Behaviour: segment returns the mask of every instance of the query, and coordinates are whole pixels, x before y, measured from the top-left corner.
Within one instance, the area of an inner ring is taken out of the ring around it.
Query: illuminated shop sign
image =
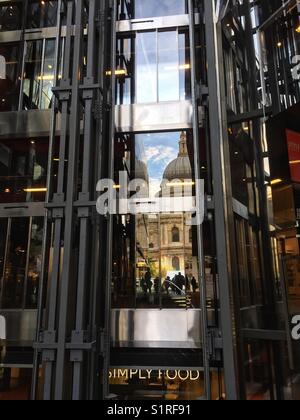
[[[150,380],[154,374],[159,380],[165,378],[172,381],[174,380],[187,381],[198,381],[201,376],[201,372],[192,370],[158,370],[148,369],[144,370],[128,369],[111,369],[109,375],[109,379],[114,380],[128,380],[137,379],[141,381],[146,380]]]

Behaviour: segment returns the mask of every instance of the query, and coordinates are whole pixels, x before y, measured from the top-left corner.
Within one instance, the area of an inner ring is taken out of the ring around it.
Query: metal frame
[[[0,35],[0,42],[12,42],[17,38],[25,45],[26,40],[51,38],[56,34],[55,81],[49,148],[48,176],[43,248],[43,269],[39,291],[39,305],[33,370],[32,399],[37,399],[39,368],[44,367],[43,400],[110,399],[109,384],[111,321],[111,289],[113,222],[112,216],[101,217],[95,213],[96,185],[99,178],[113,178],[115,125],[115,100],[116,32],[142,30],[166,26],[166,20],[158,18],[150,22],[130,21],[116,22],[116,0],[59,0],[57,28],[48,28],[37,31],[26,30]],[[191,46],[192,88],[191,114],[186,126],[193,127],[196,175],[199,180],[199,129],[202,123],[207,129],[206,143],[210,146],[210,167],[213,191],[207,206],[215,214],[216,254],[219,280],[220,312],[226,392],[227,400],[245,399],[245,379],[243,375],[243,339],[236,283],[237,279],[234,216],[229,149],[228,124],[251,121],[253,126],[255,163],[257,173],[258,207],[260,214],[261,249],[265,307],[275,312],[271,249],[268,222],[265,179],[260,124],[267,114],[280,110],[280,98],[275,99],[272,109],[258,110],[259,100],[256,91],[257,82],[256,75],[257,66],[254,48],[250,9],[254,5],[248,0],[218,2],[218,9],[215,0],[189,0],[189,15],[173,17],[170,21],[172,26],[189,26]],[[248,87],[251,91],[248,112],[228,118],[225,100],[225,84],[223,68],[223,41],[226,36],[223,30],[222,19],[228,11],[238,30],[237,43],[244,43],[249,70]],[[204,262],[202,244],[203,230],[199,225],[197,231],[199,260],[201,275],[201,323],[204,332],[203,338],[205,381],[205,398],[211,399],[210,370],[210,344],[215,341],[208,327]],[[195,48],[195,38],[198,23],[205,22],[206,56],[208,65],[207,86],[201,86],[197,78],[197,52]],[[282,398],[278,350],[276,340],[284,337],[281,333],[275,334],[276,317],[273,324],[265,334],[260,330],[244,330],[245,336],[271,339],[270,348],[275,356],[275,373],[278,398]],[[0,206],[0,217],[8,211],[18,215],[35,209],[34,204],[28,204],[26,209],[19,205]],[[59,144],[59,161],[56,187],[53,182],[53,167],[54,147]],[[236,19],[237,3],[245,20],[245,29]],[[63,78],[59,80],[59,57],[63,53]],[[277,80],[276,69],[271,66],[270,73],[271,80]],[[83,65],[84,41],[87,49],[86,66]],[[85,21],[84,7],[88,12],[88,26]],[[111,71],[111,77],[104,76],[107,69]],[[204,111],[202,122],[198,110]],[[68,25],[61,26],[64,17]],[[52,267],[48,274],[48,268],[50,259]]]
[[[219,277],[220,309],[221,326],[223,341],[224,375],[226,395],[229,400],[235,400],[239,398],[239,389],[238,374],[236,364],[237,360],[237,320],[233,321],[237,316],[237,308],[231,307],[233,288],[233,280],[236,276],[232,262],[235,245],[233,233],[233,216],[231,182],[229,163],[227,125],[226,121],[227,117],[226,108],[224,111],[224,81],[222,77],[223,73],[220,69],[222,68],[222,30],[221,23],[216,20],[215,0],[207,0],[205,4],[205,19],[206,49],[208,68],[208,112],[210,136],[211,160],[214,191],[214,203],[217,259]]]
[[[95,308],[94,298],[99,294],[100,282],[109,282],[109,278],[104,279],[99,276],[99,259],[95,256],[90,261],[94,250],[93,244],[101,242],[100,235],[105,236],[104,231],[94,230],[92,221],[98,221],[100,217],[95,217],[94,205],[97,177],[102,171],[102,155],[97,167],[92,158],[98,154],[113,126],[106,128],[106,117],[111,115],[113,84],[103,77],[108,64],[104,56],[112,40],[112,28],[115,13],[112,1],[80,0],[60,0],[59,19],[56,53],[56,87],[53,89],[56,97],[53,110],[49,162],[49,179],[47,203],[47,219],[45,229],[44,256],[44,275],[41,283],[40,294],[39,321],[35,354],[32,394],[34,400],[37,396],[37,380],[40,363],[45,365],[43,400],[82,399],[100,399],[99,388],[92,377],[97,375],[95,362],[101,355],[101,320],[97,311],[89,312],[89,308]],[[59,112],[61,116],[61,128],[59,142],[59,166],[57,180],[57,187],[54,191],[51,181],[53,170],[53,145],[56,140],[56,116]],[[63,74],[62,81],[58,80],[58,60],[62,38],[61,20],[66,15],[67,31],[65,39]],[[51,234],[53,242],[52,270],[47,280],[47,266],[49,258],[49,240]],[[85,33],[87,49],[86,70],[83,66],[83,42]],[[44,330],[43,327],[43,302],[47,293],[47,304]],[[83,110],[85,111],[82,138],[80,130],[80,121]],[[88,11],[88,30],[85,26],[84,5]],[[90,382],[84,373],[86,369],[91,373]],[[83,79],[78,77],[84,70],[86,74]],[[82,161],[82,173],[79,172],[79,161]],[[81,182],[81,189],[77,190],[79,178]],[[93,382],[93,386],[86,385]]]

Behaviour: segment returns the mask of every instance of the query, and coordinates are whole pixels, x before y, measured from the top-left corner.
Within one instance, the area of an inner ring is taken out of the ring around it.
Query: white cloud
[[[171,147],[159,146],[155,146],[157,147],[150,147],[146,149],[146,153],[147,161],[151,161],[151,163],[158,163],[162,162],[167,164],[176,158],[178,153],[176,149]]]
[[[160,190],[162,188],[160,188],[162,180],[160,179],[155,178],[151,178],[150,181],[149,189],[149,193],[150,197],[154,198]]]

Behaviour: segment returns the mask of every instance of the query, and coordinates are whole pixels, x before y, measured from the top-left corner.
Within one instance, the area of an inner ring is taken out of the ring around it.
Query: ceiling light
[[[275,185],[279,184],[283,182],[282,179],[275,179],[271,181],[271,185]]]
[[[47,192],[47,188],[27,188],[23,190],[24,192],[28,193],[32,193]]]
[[[170,182],[166,184],[167,187],[171,187],[188,186],[194,186],[195,184],[195,182]]]

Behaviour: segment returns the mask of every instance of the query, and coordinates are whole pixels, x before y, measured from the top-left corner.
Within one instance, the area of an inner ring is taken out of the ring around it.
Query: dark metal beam
[[[237,308],[233,306],[233,279],[236,278],[231,258],[234,245],[232,198],[230,168],[230,160],[228,146],[227,124],[226,117],[227,113],[226,109],[222,66],[222,32],[221,23],[216,23],[215,0],[206,0],[205,5],[206,49],[207,57],[209,98],[208,98],[210,142],[211,147],[212,175],[214,188],[216,245],[219,280],[220,308],[221,327],[223,342],[224,368],[224,376],[226,395],[229,400],[237,400],[239,396],[239,384],[237,366],[237,325],[236,312]]]
[[[98,339],[103,321],[99,313],[90,310],[94,305],[94,299],[99,289],[99,258],[94,252],[101,240],[100,235],[105,233],[93,228],[95,219],[100,219],[99,215],[95,216],[96,186],[103,161],[107,161],[107,156],[101,155],[101,147],[107,135],[106,124],[101,123],[101,117],[111,117],[113,107],[107,108],[107,99],[115,94],[111,82],[105,77],[107,45],[112,45],[112,1],[82,0],[61,0],[60,5],[60,23],[63,17],[67,20],[67,31],[63,50],[61,25],[59,25],[57,41],[56,85],[53,91],[55,95],[51,133],[52,144],[57,143],[59,150],[58,173],[54,174],[53,159],[53,145],[50,150],[49,159],[46,230],[44,247],[43,270],[44,275],[39,302],[39,319],[35,352],[34,381],[32,397],[36,399],[37,379],[40,362],[44,363],[45,368],[44,377],[43,399],[50,400],[72,399],[77,400],[98,398],[95,382],[95,371],[99,367],[93,362],[99,357],[101,345]],[[61,119],[60,137],[56,139],[56,116],[59,112]],[[60,66],[59,55],[62,51],[63,66],[62,77],[58,78]],[[42,330],[42,319],[45,315],[45,331]],[[44,308],[44,294],[47,295],[46,312]],[[49,247],[51,233],[53,252]],[[49,269],[48,288],[46,277]],[[86,27],[86,13],[88,17],[88,24]],[[99,154],[99,160],[92,159]]]

